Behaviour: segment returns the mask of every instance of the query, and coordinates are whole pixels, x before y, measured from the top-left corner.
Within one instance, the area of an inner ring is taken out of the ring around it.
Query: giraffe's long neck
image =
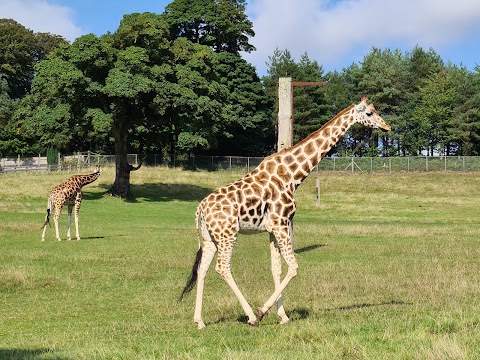
[[[97,180],[100,175],[100,172],[84,175],[76,175],[71,178],[70,181],[74,182],[77,187],[80,188]]]
[[[318,130],[314,132],[297,144],[283,151],[285,155],[284,159],[292,173],[292,182],[296,188],[313,170],[326,155],[340,140],[345,133],[353,124],[353,117],[352,115],[354,104],[338,114]]]

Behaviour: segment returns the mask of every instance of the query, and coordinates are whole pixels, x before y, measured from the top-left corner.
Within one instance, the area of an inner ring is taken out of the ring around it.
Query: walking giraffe
[[[191,275],[181,295],[180,300],[197,284],[197,290],[194,320],[200,330],[205,327],[202,317],[202,308],[204,281],[208,269],[216,252],[218,252],[215,270],[223,277],[238,299],[248,318],[248,324],[258,325],[264,315],[276,302],[281,324],[287,323],[289,319],[285,312],[281,294],[291,279],[296,276],[298,267],[293,248],[293,219],[296,207],[293,197],[294,192],[320,161],[354,123],[358,123],[370,127],[383,129],[389,131],[390,127],[376,112],[372,104],[367,105],[367,98],[363,97],[358,105],[353,104],[339,113],[322,127],[297,144],[265,158],[254,170],[236,182],[220,188],[203,199],[196,210],[196,226],[198,235],[199,247]],[[270,233],[271,266],[275,289],[273,293],[255,315],[233,279],[231,271],[231,258],[238,233],[253,233],[265,231]],[[281,282],[281,256],[289,266],[285,278]],[[203,237],[203,247],[199,237]]]
[[[101,170],[99,165],[97,165],[93,173],[84,175],[73,175],[65,182],[54,187],[48,195],[47,212],[44,225],[43,224],[42,241],[45,241],[46,224],[50,225],[50,215],[55,208],[54,221],[57,241],[61,241],[59,234],[58,222],[63,207],[66,203],[68,205],[67,240],[71,240],[70,226],[73,207],[75,207],[75,219],[76,239],[80,241],[78,217],[83,195],[81,191],[82,187],[95,181],[100,175]]]

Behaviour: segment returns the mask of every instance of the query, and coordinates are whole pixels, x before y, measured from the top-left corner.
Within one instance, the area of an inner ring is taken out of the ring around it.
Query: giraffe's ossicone
[[[200,329],[205,327],[202,317],[202,311],[204,280],[208,269],[216,253],[218,253],[215,269],[226,281],[238,299],[248,318],[248,324],[257,325],[264,315],[276,301],[281,324],[289,321],[284,309],[281,293],[296,274],[298,266],[293,249],[293,220],[295,213],[294,193],[297,188],[341,137],[353,124],[358,123],[365,126],[390,130],[390,126],[377,114],[372,104],[368,104],[365,96],[358,105],[353,104],[339,113],[322,127],[297,144],[265,158],[255,169],[236,182],[220,188],[203,199],[198,206],[196,213],[196,226],[198,235],[199,247],[191,276],[181,295],[181,299],[197,284],[197,292],[194,319]],[[231,257],[238,233],[264,232],[270,232],[271,264],[275,290],[268,300],[254,313],[236,284],[231,273]],[[281,261],[282,257],[289,268],[285,277],[281,281]]]
[[[73,175],[65,182],[54,187],[50,192],[48,196],[47,211],[42,233],[42,240],[44,242],[47,225],[50,225],[50,215],[54,211],[54,222],[57,241],[61,241],[58,224],[61,212],[64,205],[68,205],[67,235],[67,239],[71,241],[71,236],[70,229],[72,210],[75,209],[74,213],[76,234],[76,239],[80,241],[79,226],[79,212],[83,196],[82,191],[82,187],[95,181],[100,176],[101,170],[99,165],[97,165],[93,173],[84,175]]]

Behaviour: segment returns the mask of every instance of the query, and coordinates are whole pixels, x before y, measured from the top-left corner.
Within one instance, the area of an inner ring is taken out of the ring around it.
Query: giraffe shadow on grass
[[[412,305],[413,303],[396,300],[389,300],[391,301],[386,301],[375,303],[365,303],[343,306],[336,308],[325,309],[326,312],[341,311],[346,311],[373,307],[390,306],[397,306]]]
[[[302,320],[306,319],[310,317],[310,310],[303,308],[299,308],[287,311],[287,315],[290,319],[292,321]],[[238,321],[238,322],[248,324],[248,317],[245,315],[241,315],[235,319],[231,318],[223,317],[215,321],[214,321],[215,324],[224,323]],[[268,314],[272,314],[272,318],[276,318],[274,324],[278,325],[277,319],[277,315],[275,313],[275,307],[273,307]],[[262,326],[269,325],[269,322],[264,320],[262,323]]]
[[[151,202],[166,202],[178,200],[183,201],[201,201],[206,195],[210,194],[213,190],[212,188],[207,188],[189,184],[176,184],[154,183],[146,183],[142,184],[132,184],[131,189],[132,197],[124,200],[133,203],[142,201]],[[111,189],[111,185],[107,184],[101,184],[98,186],[105,190],[101,192],[84,192],[83,198],[89,200],[97,200],[102,198]]]
[[[43,359],[45,355],[49,354],[52,355],[55,351],[48,349],[0,349],[0,359]],[[56,356],[55,359],[62,360],[67,360],[67,357],[60,357]]]
[[[297,249],[294,250],[295,253],[298,254],[305,252],[306,252],[310,251],[315,250],[321,247],[328,246],[324,244],[314,244],[316,245],[311,245],[307,246]]]
[[[212,189],[190,184],[176,184],[154,183],[146,183],[138,185],[131,185],[131,191],[134,198],[128,201],[136,202],[140,200],[150,202],[166,202],[178,200],[181,201],[201,201],[206,196],[212,192]]]

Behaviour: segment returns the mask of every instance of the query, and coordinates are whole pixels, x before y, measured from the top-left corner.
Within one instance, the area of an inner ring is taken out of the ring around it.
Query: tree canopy
[[[268,119],[265,110],[268,103],[254,68],[236,54],[228,52],[216,52],[212,47],[195,42],[185,37],[173,37],[165,15],[144,13],[125,15],[115,33],[98,37],[92,34],[81,36],[70,45],[61,47],[50,53],[46,59],[35,65],[35,76],[30,93],[23,98],[12,120],[23,138],[46,149],[53,148],[68,152],[92,149],[108,151],[113,148],[116,155],[116,178],[111,190],[112,194],[124,197],[130,196],[129,181],[130,171],[135,170],[127,161],[127,153],[134,147],[137,152],[160,151],[173,162],[178,158],[187,157],[194,153],[216,148],[226,137],[240,149],[242,140],[250,130],[250,139],[265,139],[264,133],[258,134],[258,125],[267,128]],[[238,135],[238,129],[245,130],[245,134]]]

